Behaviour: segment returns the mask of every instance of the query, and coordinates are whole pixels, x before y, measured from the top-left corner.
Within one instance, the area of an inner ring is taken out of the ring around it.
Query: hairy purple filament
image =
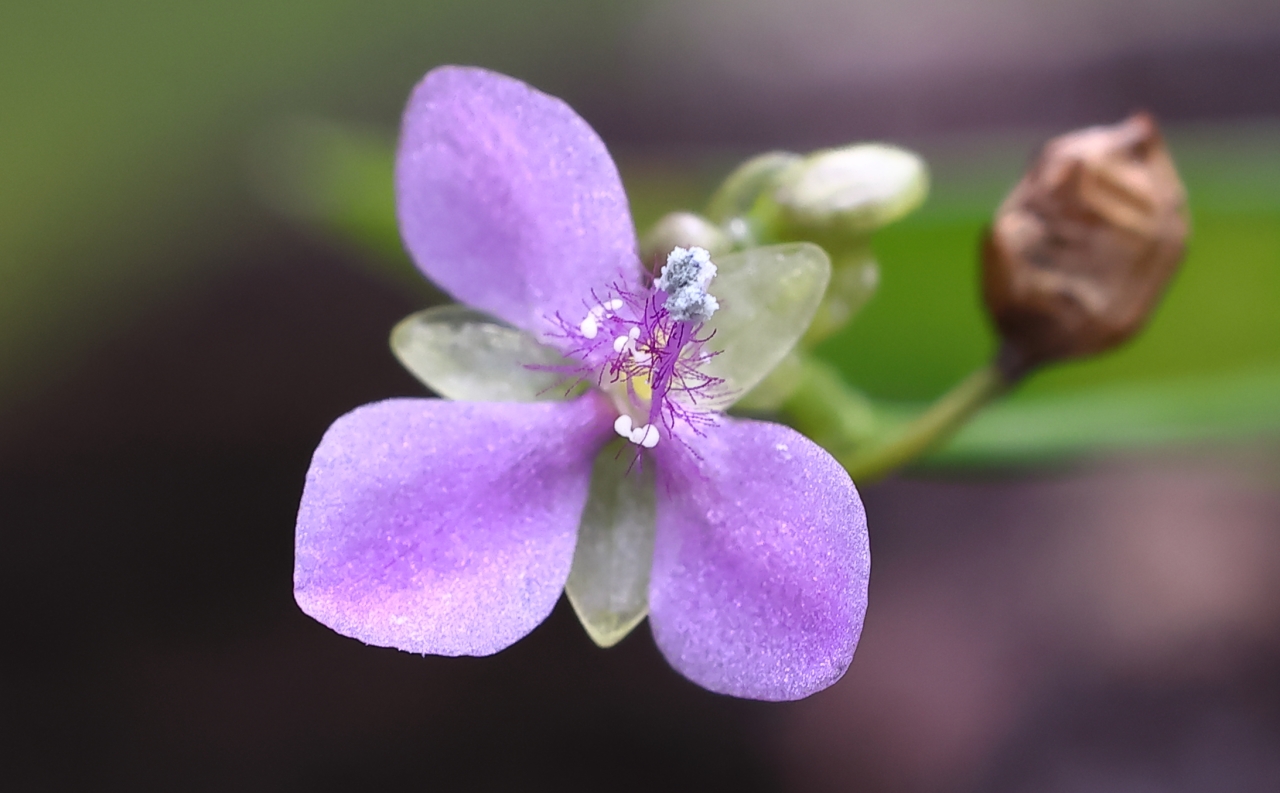
[[[644,314],[640,322],[641,335],[637,342],[634,354],[628,356],[625,349],[611,364],[616,379],[620,374],[627,376],[628,393],[634,400],[637,395],[635,385],[639,383],[649,391],[648,399],[637,399],[639,406],[648,403],[648,422],[655,426],[660,423],[670,434],[679,420],[697,430],[698,425],[714,423],[708,413],[697,409],[698,400],[708,397],[724,381],[701,373],[700,366],[718,352],[706,352],[703,345],[712,337],[698,338],[698,326],[691,322],[675,320],[664,307],[665,297],[661,291],[652,293],[646,302]]]
[[[714,413],[698,405],[716,394],[725,381],[702,372],[700,367],[720,352],[704,348],[714,335],[699,336],[702,324],[674,319],[665,307],[666,293],[653,288],[643,297],[614,284],[604,300],[593,292],[594,304],[585,303],[586,317],[576,324],[557,314],[555,319],[562,336],[574,344],[569,356],[583,363],[568,373],[594,381],[596,386],[612,395],[621,413],[646,420],[648,425],[665,429],[664,436],[675,437],[676,424],[683,423],[701,436],[701,427],[715,425]]]

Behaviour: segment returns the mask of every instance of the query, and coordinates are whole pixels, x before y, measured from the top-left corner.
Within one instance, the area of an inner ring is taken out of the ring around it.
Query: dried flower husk
[[[1189,225],[1184,188],[1153,117],[1139,112],[1119,124],[1076,130],[1048,142],[1031,168],[999,208],[983,247],[985,301],[1004,340],[1000,363],[1011,381],[1044,362],[1099,353],[1124,342],[1144,324],[1181,260]]]

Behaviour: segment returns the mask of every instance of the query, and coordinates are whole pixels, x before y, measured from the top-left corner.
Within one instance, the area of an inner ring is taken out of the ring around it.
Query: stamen
[[[592,381],[612,397],[619,413],[612,426],[617,435],[642,448],[651,449],[661,442],[683,443],[678,427],[685,424],[694,434],[701,434],[701,427],[715,425],[714,416],[700,404],[715,395],[724,381],[699,370],[718,352],[703,347],[716,334],[701,330],[701,323],[718,308],[717,300],[705,290],[717,272],[705,249],[677,249],[668,258],[667,266],[649,289],[636,293],[614,284],[606,297],[593,291],[579,324],[556,315],[555,319],[574,348],[571,356],[582,362],[582,368],[572,372]]]
[[[641,438],[638,442],[642,447],[652,449],[657,445],[660,439],[660,434],[658,428],[650,424],[643,426],[643,433]]]
[[[622,414],[615,420],[614,425],[615,432],[622,437],[630,439],[631,437],[633,421],[629,415]]]
[[[639,426],[633,426],[633,421],[629,415],[621,413],[614,423],[614,430],[618,435],[627,439],[634,444],[651,449],[657,445],[661,437],[660,432],[657,427],[650,424]]]
[[[631,442],[637,445],[641,445],[645,448],[652,448],[657,445],[660,439],[660,434],[658,429],[651,424],[647,424],[632,429],[628,437]]]
[[[626,304],[620,299],[614,298],[591,308],[586,316],[578,326],[582,336],[589,340],[595,339],[599,333],[601,321],[613,316],[613,313],[622,308]]]
[[[675,320],[699,323],[708,321],[719,307],[716,298],[708,293],[707,289],[717,272],[717,266],[711,261],[709,252],[703,248],[693,247],[689,248],[675,247],[668,256],[667,261],[655,283],[656,287],[666,293],[667,297],[664,307]]]

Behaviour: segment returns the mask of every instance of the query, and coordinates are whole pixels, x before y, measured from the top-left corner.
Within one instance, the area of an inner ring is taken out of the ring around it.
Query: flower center
[[[620,414],[614,425],[616,433],[642,448],[652,448],[673,432],[681,421],[694,429],[713,423],[711,411],[698,407],[724,382],[699,370],[716,352],[705,348],[712,335],[702,333],[702,326],[719,308],[716,298],[707,291],[717,269],[706,249],[676,247],[650,289],[638,294],[615,287],[606,299],[598,299],[575,326],[560,320],[561,329],[579,346],[575,356],[586,363],[598,385],[612,398]]]

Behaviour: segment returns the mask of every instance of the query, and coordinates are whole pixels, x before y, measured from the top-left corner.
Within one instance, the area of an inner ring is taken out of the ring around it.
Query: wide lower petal
[[[395,399],[363,406],[338,419],[325,434],[311,462],[299,512],[296,537],[295,596],[303,611],[342,634],[371,644],[440,655],[489,655],[510,645],[534,629],[553,609],[568,576],[593,459],[612,431],[609,404],[595,393],[573,402],[524,404],[464,403],[422,399]]]
[[[828,453],[790,428],[779,424],[724,418],[703,437],[686,437],[692,451],[677,442],[658,447],[657,530],[650,588],[650,619],[656,642],[670,663],[686,677],[713,691],[752,699],[789,700],[803,698],[838,681],[850,664],[865,615],[870,559],[865,514],[852,480]]]
[[[627,199],[613,161],[596,133],[568,105],[517,80],[482,69],[450,66],[433,69],[414,90],[404,115],[396,166],[397,215],[407,248],[421,271],[457,299],[543,337],[556,329],[548,320],[558,312],[574,327],[592,307],[593,291],[603,299],[611,283],[629,286],[640,274],[636,238]]]

